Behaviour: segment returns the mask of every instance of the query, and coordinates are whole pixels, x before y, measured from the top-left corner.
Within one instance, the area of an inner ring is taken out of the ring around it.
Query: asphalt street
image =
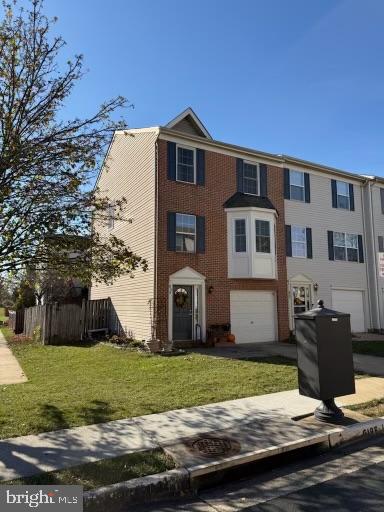
[[[237,511],[248,512],[291,512],[295,511],[328,512],[384,512],[384,439],[376,438],[371,440],[286,464],[254,476],[249,476],[240,480],[224,483],[219,486],[202,491],[193,499],[178,500],[167,503],[159,503],[140,508],[134,508],[135,512],[233,512]]]

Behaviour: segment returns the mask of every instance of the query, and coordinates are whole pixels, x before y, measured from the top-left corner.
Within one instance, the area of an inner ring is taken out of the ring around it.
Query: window
[[[340,208],[349,210],[350,209],[350,205],[349,184],[347,183],[338,181],[336,182],[337,198],[337,208]]]
[[[195,252],[196,240],[196,217],[193,215],[182,214],[176,213],[176,251],[183,252]]]
[[[267,253],[271,253],[270,234],[270,225],[269,221],[260,220],[256,220],[256,252]]]
[[[306,231],[306,227],[292,226],[291,230],[292,244],[292,257],[298,257],[307,258],[307,248]]]
[[[244,162],[243,169],[243,190],[245,194],[259,195],[259,168],[257,164],[252,164]]]
[[[188,148],[181,146],[177,146],[177,169],[176,180],[189,183],[195,183],[195,149]]]
[[[108,225],[108,229],[111,230],[114,228],[115,214],[115,207],[113,204],[109,204],[108,207],[107,213],[108,221],[107,220]]]
[[[237,253],[242,252],[246,252],[246,223],[245,219],[235,219],[235,252]]]
[[[334,248],[334,259],[337,260],[356,262],[358,262],[358,236],[353,234],[348,234],[344,233],[334,232],[333,236]]]
[[[290,170],[290,199],[301,201],[305,201],[305,191],[304,174],[303,172],[295,171]]]

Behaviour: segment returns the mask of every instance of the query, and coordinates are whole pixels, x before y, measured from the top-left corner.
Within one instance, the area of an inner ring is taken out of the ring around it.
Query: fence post
[[[83,298],[82,300],[81,311],[81,340],[83,341],[86,335],[86,329],[87,309],[87,303],[86,299]]]

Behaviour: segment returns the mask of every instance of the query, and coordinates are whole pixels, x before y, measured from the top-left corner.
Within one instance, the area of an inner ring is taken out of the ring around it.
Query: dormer
[[[210,134],[204,125],[193,110],[189,107],[168,123],[164,126],[169,129],[208,139],[213,140]]]

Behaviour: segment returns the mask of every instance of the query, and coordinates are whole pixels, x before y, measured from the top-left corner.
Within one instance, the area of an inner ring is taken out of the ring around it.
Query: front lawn
[[[92,346],[42,346],[35,343],[11,343],[11,347],[29,380],[25,383],[0,387],[0,438],[4,438],[135,416],[285,390],[297,387],[297,371],[294,363],[278,357],[259,361],[241,361],[194,353],[170,358],[122,350],[100,344]],[[11,332],[4,328],[3,333],[9,337]]]
[[[356,353],[371,355],[376,356],[384,357],[384,341],[363,341],[353,340],[353,352]]]
[[[374,400],[361,404],[347,407],[352,410],[355,410],[367,416],[372,417],[384,417],[384,399]]]

